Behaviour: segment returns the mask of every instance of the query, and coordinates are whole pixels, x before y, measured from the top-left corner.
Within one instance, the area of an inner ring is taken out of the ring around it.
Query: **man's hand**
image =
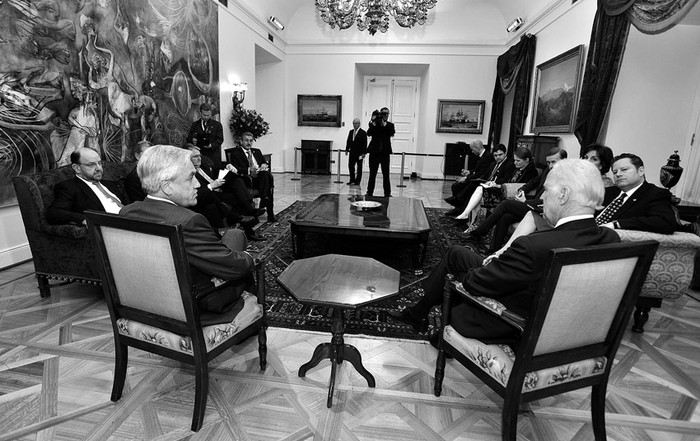
[[[471,172],[467,169],[462,169],[461,172],[461,176],[467,177],[470,173]]]
[[[602,224],[599,226],[609,228],[614,230],[615,228],[614,223],[612,222],[607,222],[609,223]]]
[[[231,164],[227,164],[225,168],[227,170],[232,173],[237,174],[238,174],[238,171],[236,167]]]
[[[259,168],[258,170],[261,171],[265,171],[269,170],[269,168],[268,164],[262,164]]]
[[[223,179],[215,179],[217,180],[213,180],[209,185],[209,186],[211,190],[215,190],[220,187],[225,183],[225,180]]]
[[[525,202],[525,195],[523,191],[522,190],[518,190],[517,195],[516,193],[515,200],[516,200],[520,202]]]

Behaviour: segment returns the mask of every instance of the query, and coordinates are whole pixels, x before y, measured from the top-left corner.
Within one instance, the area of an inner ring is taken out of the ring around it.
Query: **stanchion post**
[[[297,153],[299,149],[295,147],[294,150],[294,165],[293,176],[290,180],[297,181],[301,179],[297,176],[297,170],[298,160]]]
[[[334,183],[338,184],[342,183],[342,181],[340,177],[341,161],[341,150],[339,149],[336,151],[338,152],[337,161],[337,177]]]
[[[399,183],[396,187],[405,187],[407,186],[403,184],[404,176],[405,156],[405,152],[401,152],[401,164],[400,179]]]

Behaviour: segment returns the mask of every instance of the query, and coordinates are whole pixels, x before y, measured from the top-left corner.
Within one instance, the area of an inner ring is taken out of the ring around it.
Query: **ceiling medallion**
[[[410,28],[417,24],[422,25],[426,23],[428,11],[436,5],[437,0],[314,0],[323,21],[329,24],[331,28],[347,29],[355,23],[360,31],[368,30],[371,35],[375,35],[377,31],[387,33],[390,14],[400,26]]]

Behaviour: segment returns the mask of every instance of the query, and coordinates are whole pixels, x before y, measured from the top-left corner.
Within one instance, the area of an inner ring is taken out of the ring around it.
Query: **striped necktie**
[[[616,213],[623,204],[627,196],[623,191],[619,196],[608,205],[596,218],[596,224],[601,225],[610,222]]]

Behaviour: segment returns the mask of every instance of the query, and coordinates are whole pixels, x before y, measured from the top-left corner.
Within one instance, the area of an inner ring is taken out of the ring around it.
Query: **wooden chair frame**
[[[656,241],[605,245],[576,249],[554,249],[547,260],[548,270],[540,285],[519,345],[515,350],[516,357],[507,383],[505,387],[475,364],[466,356],[443,339],[443,329],[440,330],[439,353],[436,366],[434,395],[441,396],[446,354],[450,354],[505,400],[502,415],[502,440],[515,440],[517,435],[517,419],[519,404],[586,387],[592,386],[591,409],[595,440],[606,440],[605,419],[605,398],[608,379],[615,355],[658,245]],[[579,347],[538,355],[534,354],[563,266],[624,259],[636,256],[638,259],[604,341]],[[606,357],[607,361],[603,373],[574,380],[535,390],[523,392],[523,384],[527,373],[602,356]],[[450,325],[451,298],[454,292],[467,294],[450,274],[445,287],[445,295],[442,307],[443,327]]]
[[[266,336],[264,270],[262,262],[256,262],[257,301],[262,307],[263,315],[237,334],[209,351],[207,351],[197,303],[198,299],[216,290],[235,283],[230,281],[204,292],[197,293],[196,298],[192,290],[192,281],[181,226],[156,223],[130,219],[116,215],[87,211],[88,228],[92,236],[98,257],[103,289],[112,322],[115,345],[115,370],[111,400],[116,402],[121,398],[127,373],[129,346],[193,365],[195,376],[195,398],[191,429],[196,432],[201,428],[205,412],[208,389],[208,363],[222,353],[252,335],[258,332],[259,354],[261,371],[266,369]],[[129,307],[121,304],[103,236],[103,227],[141,233],[168,238],[172,252],[179,290],[186,318],[186,322]],[[116,321],[123,318],[154,326],[179,335],[191,337],[193,354],[184,353],[179,351],[121,334]]]

